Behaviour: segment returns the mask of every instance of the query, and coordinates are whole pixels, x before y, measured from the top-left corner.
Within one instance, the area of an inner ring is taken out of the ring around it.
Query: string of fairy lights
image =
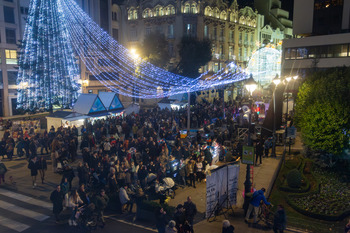
[[[196,79],[192,79],[169,72],[142,60],[133,58],[129,50],[125,48],[112,38],[109,34],[104,31],[83,11],[75,1],[69,0],[59,0],[59,7],[64,13],[71,40],[74,48],[82,59],[89,71],[103,84],[113,91],[116,91],[123,95],[141,98],[157,98],[159,94],[157,92],[160,88],[162,91],[162,96],[168,96],[176,94],[204,90],[241,80],[248,78],[246,74],[233,63],[213,75],[209,76],[206,72]],[[98,57],[98,62],[96,62],[88,56]],[[207,76],[205,80],[202,79]]]
[[[29,109],[50,109],[55,104],[65,107],[71,106],[75,101],[80,93],[78,58],[83,62],[90,73],[107,88],[122,95],[144,99],[164,97],[184,93],[206,90],[247,79],[248,75],[239,67],[231,63],[211,76],[207,71],[197,78],[193,79],[169,72],[141,59],[133,57],[130,51],[117,42],[85,13],[74,0],[31,0],[28,17],[19,64],[19,71],[17,79],[18,91],[18,108]]]
[[[72,102],[76,100],[81,89],[78,82],[79,78],[79,71],[70,40],[66,40],[68,33],[66,25],[61,23],[64,19],[57,7],[57,0],[32,0],[30,3],[28,19],[23,39],[19,62],[19,69],[17,79],[18,92],[17,97],[17,108],[27,109],[31,110],[36,109],[52,109],[53,105],[65,107],[70,107]]]

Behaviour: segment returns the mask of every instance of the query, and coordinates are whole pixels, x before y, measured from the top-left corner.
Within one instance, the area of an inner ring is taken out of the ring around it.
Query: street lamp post
[[[276,126],[275,127],[276,121],[276,115],[275,113],[276,109],[276,105],[275,100],[276,102],[275,93],[278,85],[281,81],[278,75],[275,75],[277,76],[273,79],[273,84],[274,82],[275,86],[273,93],[273,111],[274,109],[273,116],[273,141],[271,157],[276,157]]]
[[[245,193],[244,208],[246,209],[248,206],[248,199],[247,194],[250,193],[252,184],[250,180],[250,164],[247,164],[246,171],[246,179],[244,184],[245,186]],[[250,78],[246,81],[245,86],[248,91],[250,95],[251,98],[252,94],[257,87],[257,84],[252,75],[250,75]],[[252,112],[250,112],[249,117],[248,139],[248,146],[252,146],[250,131],[251,121],[251,116]]]
[[[283,156],[282,160],[284,164],[286,151],[287,136],[288,120],[288,112],[289,96],[288,85],[292,78],[290,77],[286,77],[287,85],[286,83],[286,88],[285,88],[287,91],[287,102],[286,111],[285,124],[285,128],[284,145],[284,149]]]

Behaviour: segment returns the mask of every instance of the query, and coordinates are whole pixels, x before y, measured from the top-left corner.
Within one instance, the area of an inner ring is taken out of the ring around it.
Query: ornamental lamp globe
[[[252,73],[247,81],[246,80],[245,86],[248,91],[249,91],[250,95],[252,95],[252,93],[256,90],[257,86],[257,82],[254,79],[252,75]]]

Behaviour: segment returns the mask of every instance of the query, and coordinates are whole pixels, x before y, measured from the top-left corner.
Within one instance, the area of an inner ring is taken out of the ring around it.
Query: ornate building
[[[114,14],[117,23],[113,24],[112,27],[114,38],[119,40],[125,46],[129,48],[139,48],[146,36],[152,32],[158,32],[164,34],[168,41],[168,50],[172,58],[171,62],[176,63],[179,59],[177,51],[177,46],[180,42],[183,36],[188,36],[195,37],[199,39],[210,39],[212,42],[212,51],[213,59],[208,65],[202,68],[201,72],[209,70],[216,71],[224,66],[227,62],[234,61],[243,67],[245,67],[247,61],[251,54],[256,48],[258,36],[257,33],[257,23],[258,13],[253,11],[250,7],[239,8],[236,0],[231,4],[221,0],[215,0],[197,1],[193,0],[185,1],[148,1],[129,1],[125,4],[114,4],[112,8],[112,17]]]

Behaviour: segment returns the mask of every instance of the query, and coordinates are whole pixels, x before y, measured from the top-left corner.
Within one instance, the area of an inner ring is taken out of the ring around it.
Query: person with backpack
[[[265,191],[266,191],[265,188],[261,188],[263,189],[254,192],[250,201],[248,209],[246,214],[245,221],[247,224],[252,211],[254,210],[254,218],[253,223],[255,224],[257,221],[258,211],[259,213],[260,202],[263,201],[266,205],[270,205],[273,206],[269,201],[268,203],[264,195]]]

